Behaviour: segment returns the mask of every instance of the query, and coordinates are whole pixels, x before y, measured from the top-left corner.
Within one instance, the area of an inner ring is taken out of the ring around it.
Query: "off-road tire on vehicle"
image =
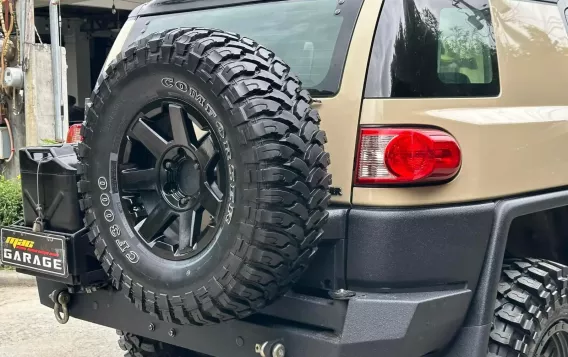
[[[250,39],[217,30],[195,28],[163,31],[140,40],[111,62],[99,79],[91,97],[82,131],[83,141],[78,147],[80,181],[78,185],[82,198],[80,202],[95,252],[116,289],[121,289],[126,297],[140,309],[161,319],[181,324],[204,325],[247,316],[265,306],[286,292],[305,270],[315,251],[328,215],[330,175],[326,172],[331,160],[323,147],[327,137],[319,127],[319,113],[310,107],[312,99],[297,77],[289,73],[289,67],[273,53]],[[144,121],[139,116],[146,99],[164,98],[191,107],[209,122],[212,137],[223,142],[222,158],[234,168],[232,192],[224,197],[219,233],[204,252],[206,259],[191,258],[186,261],[167,260],[153,254],[127,223],[127,215],[136,214],[126,209],[117,194],[120,190],[119,169],[115,161],[123,139],[133,132],[132,124]]]
[[[120,337],[118,343],[120,348],[124,351],[126,351],[124,357],[207,357],[205,355],[194,352],[172,345],[165,343],[118,330],[117,333]]]
[[[490,335],[489,351],[488,357],[568,357],[568,267],[551,261],[527,258],[506,260],[504,264],[501,281],[498,288],[498,296],[495,309],[495,315]]]

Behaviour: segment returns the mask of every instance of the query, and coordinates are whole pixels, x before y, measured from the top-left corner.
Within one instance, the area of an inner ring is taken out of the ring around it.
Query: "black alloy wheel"
[[[542,340],[537,349],[537,356],[542,357],[568,357],[568,322],[565,320],[561,320],[552,326],[544,336]]]
[[[161,257],[173,260],[188,259],[203,251],[213,239],[220,213],[227,184],[225,167],[220,150],[219,142],[204,117],[190,104],[166,100],[160,100],[150,104],[135,118],[126,135],[119,155],[122,159],[122,171],[118,181],[118,188],[125,207],[129,212],[129,222],[141,241],[148,245],[153,252]]]

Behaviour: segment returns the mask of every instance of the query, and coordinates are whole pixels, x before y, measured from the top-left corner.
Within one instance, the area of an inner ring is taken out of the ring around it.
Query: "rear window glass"
[[[128,42],[151,33],[177,27],[196,27],[217,28],[251,38],[274,52],[292,67],[293,72],[299,76],[305,87],[315,95],[324,96],[332,95],[338,92],[348,47],[362,0],[351,0],[339,4],[338,0],[289,0],[192,11],[181,13],[142,18],[137,21],[145,26],[136,26]]]
[[[455,83],[464,83],[483,84],[490,83],[493,79],[493,68],[491,60],[492,56],[493,40],[491,30],[480,21],[461,9],[443,8],[440,13],[438,46],[439,50],[438,59],[438,76],[441,81],[448,84]]]
[[[381,13],[374,42],[366,89],[366,97],[449,97],[472,96],[497,96],[500,91],[495,40],[488,0],[385,0]]]

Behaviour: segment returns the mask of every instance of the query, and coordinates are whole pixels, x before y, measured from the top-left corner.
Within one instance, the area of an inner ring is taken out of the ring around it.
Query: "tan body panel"
[[[331,164],[330,169],[332,173],[333,186],[342,188],[342,195],[333,197],[333,201],[339,203],[349,203],[351,199],[351,192],[353,173],[353,164],[354,152],[357,139],[357,131],[367,67],[379,12],[382,5],[382,0],[366,0],[362,7],[352,39],[347,57],[340,92],[332,98],[323,99],[321,104],[315,106],[319,111],[322,118],[322,128],[326,131],[328,142],[325,147],[331,156]]]
[[[457,138],[463,152],[463,166],[458,176],[446,185],[415,188],[353,188],[351,202],[355,205],[391,206],[429,205],[483,200],[568,185],[568,37],[557,5],[551,4],[505,0],[491,0],[497,45],[502,95],[496,98],[422,99],[367,99],[362,102],[361,125],[413,124],[438,126],[447,130]],[[335,202],[348,202],[352,179],[357,125],[350,107],[364,90],[360,78],[364,73],[370,41],[366,22],[378,15],[377,4],[382,1],[366,1],[360,17],[349,53],[340,94],[324,102],[320,109],[329,141],[327,148],[332,158],[333,186],[342,188],[343,196],[335,198]]]

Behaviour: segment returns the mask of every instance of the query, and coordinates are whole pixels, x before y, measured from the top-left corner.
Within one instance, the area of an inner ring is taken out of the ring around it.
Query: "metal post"
[[[49,7],[50,30],[52,61],[53,85],[54,104],[55,122],[55,139],[58,141],[63,141],[63,119],[61,113],[61,64],[60,41],[60,28],[59,23],[58,0],[51,0]]]
[[[25,43],[27,26],[26,22],[27,6],[27,1],[23,0],[17,1],[17,5],[18,11],[17,13],[19,17],[17,21],[19,25],[20,31],[20,39],[19,37],[20,45],[20,57],[19,61],[23,68],[24,65],[25,53]]]

